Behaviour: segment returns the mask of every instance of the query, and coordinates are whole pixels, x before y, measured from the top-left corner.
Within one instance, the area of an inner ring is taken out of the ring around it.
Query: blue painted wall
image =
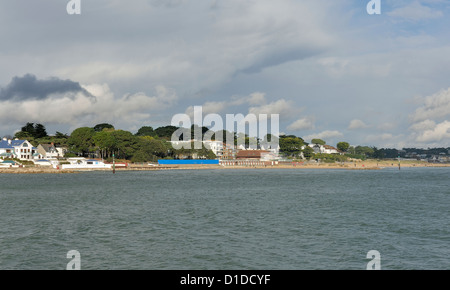
[[[219,160],[208,160],[194,159],[192,160],[158,160],[158,164],[163,165],[194,165],[198,164],[213,165],[217,165],[219,164]]]

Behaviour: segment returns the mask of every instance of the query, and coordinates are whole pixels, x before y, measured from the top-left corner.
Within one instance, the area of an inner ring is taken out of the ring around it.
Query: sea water
[[[81,269],[218,270],[267,270],[344,269],[365,270],[368,263],[367,252],[374,250],[380,252],[380,269],[450,269],[450,168],[414,168],[390,169],[378,170],[310,169],[243,169],[130,171],[106,172],[88,172],[72,174],[0,174],[0,269],[65,269],[70,260],[66,254],[73,249],[80,254]]]

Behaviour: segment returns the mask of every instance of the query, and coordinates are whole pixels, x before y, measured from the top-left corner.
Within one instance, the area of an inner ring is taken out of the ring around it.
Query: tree
[[[40,124],[36,124],[34,127],[34,132],[33,137],[36,138],[40,138],[47,137],[48,135],[46,131],[46,129],[44,125]]]
[[[237,136],[235,132],[231,132],[226,130],[217,130],[219,131],[215,131],[213,135],[211,136],[211,140],[219,140],[221,136],[221,141],[228,144],[236,144]]]
[[[14,138],[21,139],[29,139],[34,137],[29,133],[24,131],[23,131],[19,131],[14,134]]]
[[[29,136],[34,136],[35,132],[35,128],[34,123],[27,122],[27,124],[23,127],[21,128],[21,132],[24,132],[29,134]]]
[[[295,157],[297,157],[301,152],[302,148],[305,144],[303,139],[292,135],[287,135],[289,136],[280,136],[279,143],[281,153],[282,152],[288,156]]]
[[[14,138],[23,139],[43,138],[48,136],[45,126],[41,124],[33,124],[35,123],[28,122],[26,125],[21,128],[21,131],[16,132]]]
[[[56,131],[55,136],[55,138],[62,139],[67,139],[70,137],[66,134],[62,133],[58,131]]]
[[[324,140],[320,139],[313,139],[312,138],[311,143],[321,145],[325,145],[326,143]]]
[[[144,126],[140,128],[135,135],[138,136],[149,136],[153,137],[157,136],[157,135],[154,129],[150,126]]]
[[[350,144],[347,142],[341,142],[337,143],[337,149],[338,149],[343,152],[347,152],[348,148],[349,150]]]
[[[355,153],[358,154],[363,155],[367,157],[371,157],[372,156],[374,152],[373,148],[366,146],[357,146],[355,149]]]
[[[104,131],[97,132],[94,134],[93,139],[94,144],[101,152],[102,158],[111,156],[114,149],[116,145],[116,141],[114,137],[113,136],[111,131],[103,130]]]
[[[209,131],[209,129],[207,127],[203,126],[200,128],[198,125],[194,124],[192,125],[191,126],[191,139],[194,140],[203,140],[203,137],[205,133]],[[199,136],[195,136],[196,131],[202,135]]]
[[[172,135],[178,128],[179,127],[171,126],[163,126],[165,127],[160,127],[156,129],[155,128],[155,132],[159,137],[168,139],[169,140],[171,139]]]
[[[94,144],[93,137],[95,133],[95,129],[88,127],[82,127],[74,130],[68,140],[68,145],[72,147],[72,151],[73,150],[84,155],[90,152]]]
[[[169,148],[163,140],[156,139],[150,136],[142,136],[138,138],[137,142],[138,147],[137,151],[133,154],[132,161],[135,162],[156,161],[159,158],[165,158],[168,154]]]
[[[314,156],[314,149],[309,146],[305,146],[305,148],[303,150],[303,156],[307,159],[309,160],[310,159]]]
[[[118,157],[116,158],[128,159],[132,157],[133,155],[138,149],[137,142],[138,144],[138,137],[135,136],[130,132],[122,130],[117,130],[112,132],[111,133],[112,137],[114,138],[116,143],[115,144],[114,152],[117,152],[116,156]]]
[[[94,131],[99,132],[104,130],[102,129],[114,129],[114,126],[110,124],[106,123],[100,123],[102,124],[98,124],[94,126]]]

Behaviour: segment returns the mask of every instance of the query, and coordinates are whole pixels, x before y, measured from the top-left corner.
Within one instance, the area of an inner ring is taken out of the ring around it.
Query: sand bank
[[[383,161],[369,160],[367,161],[362,161],[339,163],[319,163],[295,162],[276,165],[258,166],[233,166],[211,165],[166,165],[162,166],[136,165],[132,164],[126,168],[118,167],[115,172],[128,171],[143,171],[166,170],[180,170],[193,169],[197,170],[202,169],[221,169],[225,170],[236,169],[316,169],[336,169],[359,170],[380,170],[386,168],[399,168],[398,162],[390,161]],[[23,167],[21,168],[0,168],[0,173],[11,174],[59,174],[92,171],[112,171],[112,169],[76,169],[64,170],[47,167]],[[412,161],[407,160],[400,163],[400,168],[417,167],[450,167],[450,164],[426,163],[428,162]]]

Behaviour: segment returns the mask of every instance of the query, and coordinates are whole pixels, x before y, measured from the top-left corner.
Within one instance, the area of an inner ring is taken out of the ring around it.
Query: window
[[[28,147],[28,143],[24,142],[23,145],[23,147]]]

